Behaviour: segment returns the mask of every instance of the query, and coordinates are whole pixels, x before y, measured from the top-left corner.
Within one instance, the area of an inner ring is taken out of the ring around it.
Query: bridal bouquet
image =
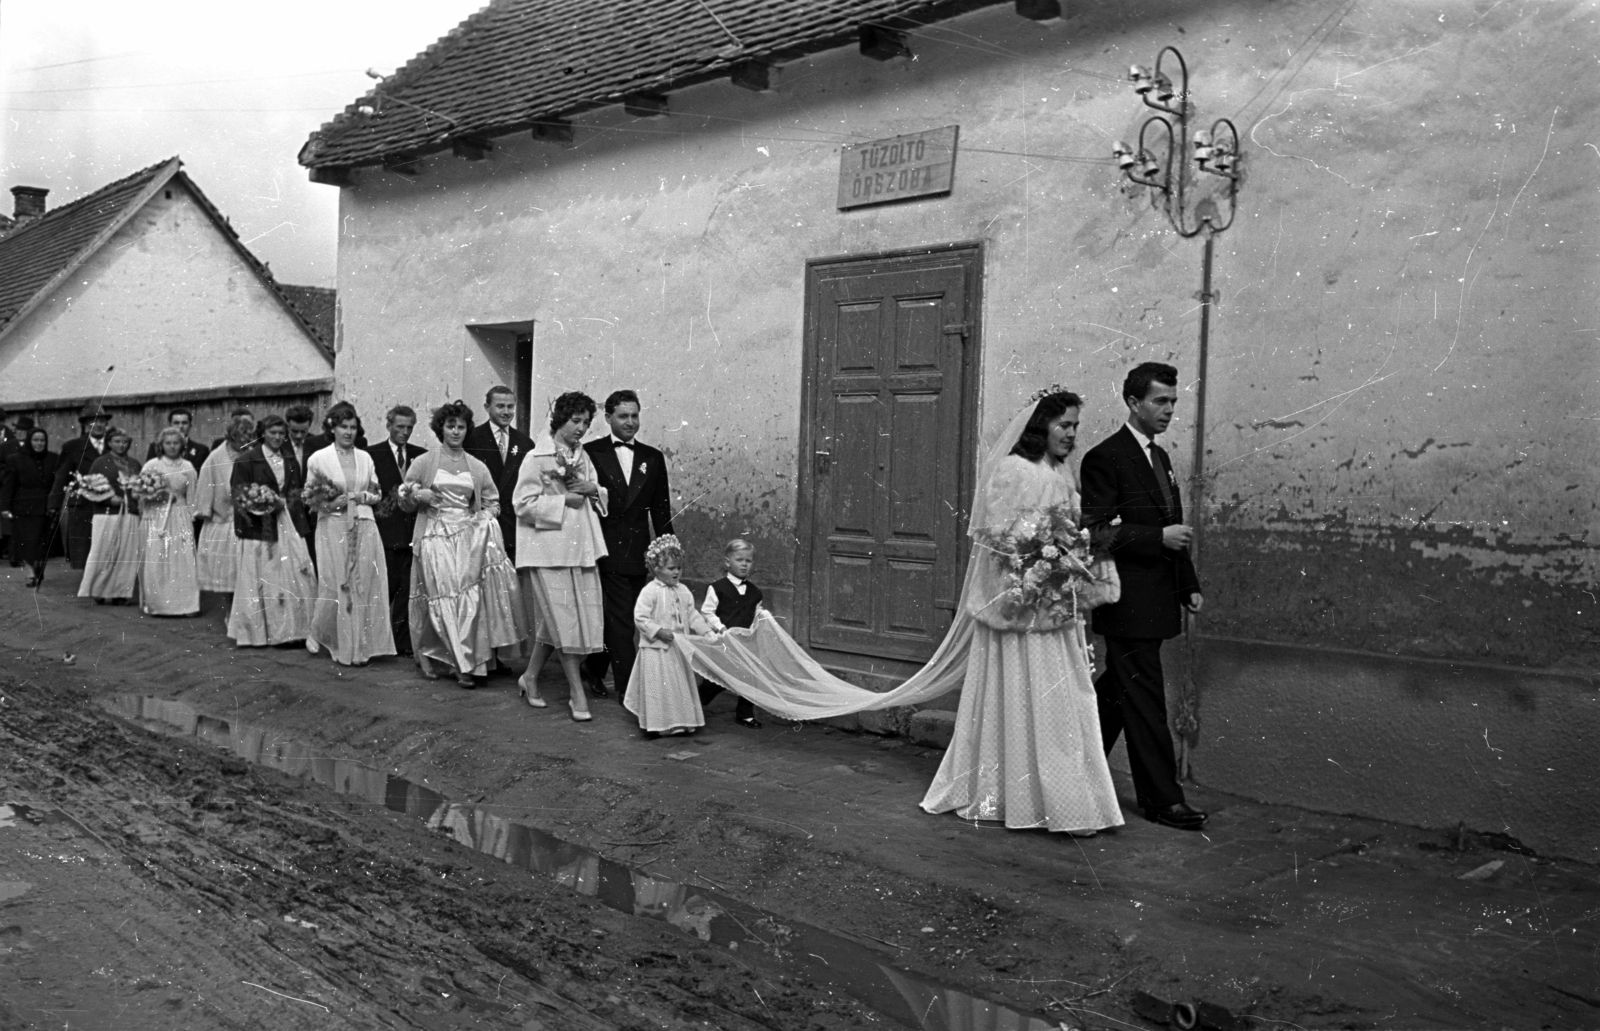
[[[1004,592],[998,601],[1002,614],[1009,620],[1025,621],[1038,614],[1068,622],[1103,599],[1105,579],[1095,571],[1095,564],[1106,559],[1114,531],[1107,527],[1094,531],[1080,527],[1078,512],[1058,504],[1020,520],[1004,530],[982,529],[975,534],[978,544],[992,552],[999,566]]]
[[[321,513],[326,513],[334,510],[333,506],[344,498],[343,490],[322,476],[318,475],[311,479],[300,493],[301,500],[308,506]]]
[[[260,517],[268,515],[277,510],[283,504],[280,495],[264,484],[254,483],[240,487],[235,493],[234,498],[235,504],[253,516]]]
[[[108,502],[116,493],[109,480],[104,474],[91,473],[89,474],[74,474],[72,490],[73,497],[95,503]]]
[[[166,500],[170,495],[170,487],[165,475],[153,469],[144,471],[136,475],[119,477],[119,481],[128,495],[143,503],[154,503]]]
[[[405,486],[401,484],[381,494],[380,499],[372,505],[373,514],[375,519],[385,519],[395,514],[399,509],[399,502]]]
[[[559,482],[563,489],[570,488],[582,478],[582,466],[583,460],[581,450],[575,459],[569,460],[558,448],[554,455],[555,472],[553,476],[549,473],[542,474],[546,480],[552,482]]]

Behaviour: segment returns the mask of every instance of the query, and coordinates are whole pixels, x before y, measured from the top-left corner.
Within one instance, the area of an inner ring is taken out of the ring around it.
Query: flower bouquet
[[[74,474],[71,491],[74,498],[94,503],[101,503],[111,500],[116,494],[109,480],[104,474],[91,473],[89,474]]]
[[[335,506],[343,500],[344,494],[342,489],[322,476],[314,476],[300,492],[301,500],[308,506],[321,513],[335,512]]]
[[[387,492],[383,493],[378,501],[372,505],[373,514],[375,519],[385,519],[395,514],[399,509],[399,502],[401,494],[404,488],[404,484],[392,488]]]
[[[994,554],[1005,590],[997,602],[1002,615],[1009,620],[1028,621],[1039,616],[1064,622],[1074,620],[1084,611],[1107,601],[1108,574],[1095,567],[1106,565],[1114,529],[1105,526],[1092,531],[1079,525],[1079,513],[1065,506],[1055,504],[1019,520],[1004,530],[984,529],[975,534],[978,544]]]
[[[120,476],[119,480],[124,489],[125,493],[142,503],[155,503],[167,500],[170,496],[170,487],[165,475],[151,468],[132,476]]]
[[[234,494],[234,503],[252,516],[263,517],[275,512],[283,503],[281,496],[270,487],[259,483],[252,483],[238,488]]]
[[[583,453],[580,449],[574,458],[570,459],[562,453],[558,445],[553,457],[555,468],[553,474],[548,472],[543,474],[545,481],[558,484],[566,491],[582,479],[583,461]]]

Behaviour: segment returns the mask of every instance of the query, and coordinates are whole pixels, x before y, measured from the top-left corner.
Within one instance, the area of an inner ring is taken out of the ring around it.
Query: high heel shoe
[[[567,704],[571,718],[574,722],[588,722],[592,720],[592,714],[587,711],[580,712],[575,708],[569,699]]]
[[[476,680],[471,674],[458,672],[455,677],[456,681],[460,687],[466,690],[475,690],[477,686]]]
[[[525,681],[526,675],[518,680],[519,695],[530,707],[541,708],[547,707],[547,702],[538,696],[536,688],[530,689]]]
[[[430,680],[437,680],[440,678],[438,673],[434,671],[426,659],[419,655],[418,660],[417,667],[423,678]]]

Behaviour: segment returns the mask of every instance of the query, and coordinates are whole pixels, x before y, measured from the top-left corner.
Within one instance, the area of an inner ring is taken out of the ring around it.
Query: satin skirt
[[[199,592],[193,528],[194,510],[186,503],[170,500],[149,505],[141,518],[144,552],[141,565],[141,603],[144,613],[155,615],[190,615],[199,612]]]
[[[484,513],[471,514],[459,509],[438,512],[415,547],[409,618],[414,653],[474,675],[485,675],[492,661],[520,656],[527,634],[527,619],[514,568],[507,557],[499,524]]]
[[[352,519],[338,513],[321,516],[316,531],[318,586],[308,642],[327,649],[335,661],[346,665],[363,663],[375,656],[396,654],[389,609],[389,592],[386,555],[374,520]]]
[[[309,635],[312,608],[317,594],[317,579],[305,542],[298,534],[287,512],[280,510],[277,514],[277,541],[240,540],[238,568],[226,634],[240,646],[267,646],[303,640]]]
[[[196,556],[199,584],[202,591],[227,593],[233,591],[237,576],[241,540],[235,535],[232,518],[220,519],[215,517],[203,523],[199,533]]]
[[[980,623],[975,626],[953,739],[921,805],[929,813],[953,811],[964,819],[1003,822],[1007,828],[1041,828],[1054,831],[1095,830],[1121,825],[1123,821],[1104,752],[1090,662],[1077,623],[1052,631],[1034,633],[1000,632]]]
[[[138,515],[114,513],[93,516],[91,547],[77,596],[101,599],[132,599],[135,595],[143,559],[144,539],[142,521]]]

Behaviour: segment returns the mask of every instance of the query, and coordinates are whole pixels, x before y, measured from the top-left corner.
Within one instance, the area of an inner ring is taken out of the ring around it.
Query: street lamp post
[[[1162,48],[1152,69],[1134,65],[1128,75],[1145,106],[1156,111],[1139,128],[1137,149],[1119,140],[1112,154],[1130,182],[1150,190],[1152,203],[1161,210],[1177,233],[1186,239],[1203,234],[1202,286],[1196,298],[1200,303],[1198,379],[1189,497],[1195,531],[1192,547],[1195,561],[1199,562],[1204,500],[1203,478],[1211,305],[1217,296],[1212,287],[1214,238],[1233,224],[1239,185],[1240,140],[1236,125],[1228,118],[1217,118],[1208,129],[1190,131],[1192,111],[1186,61],[1175,47]],[[1199,738],[1199,696],[1194,680],[1195,655],[1191,638],[1189,646],[1190,671],[1183,682],[1177,726],[1180,739],[1180,771],[1186,779],[1189,775],[1189,754]],[[1162,66],[1169,54],[1177,64],[1176,84]]]

